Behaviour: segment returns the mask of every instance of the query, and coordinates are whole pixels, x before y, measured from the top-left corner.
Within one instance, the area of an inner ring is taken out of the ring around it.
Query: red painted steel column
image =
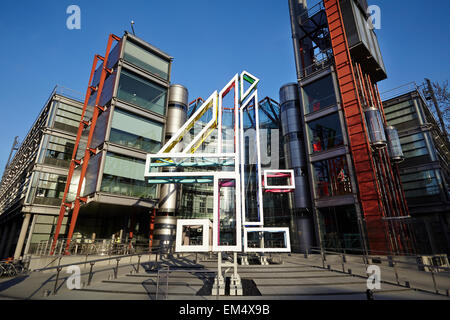
[[[98,55],[95,55],[92,67],[87,90],[84,103],[79,126],[73,152],[69,169],[62,201],[56,227],[50,254],[53,255],[56,244],[56,242],[58,239],[63,219],[67,208],[72,206],[66,202],[71,182],[76,165],[76,156],[81,138],[84,127],[85,129],[84,118],[88,104],[91,94],[94,89],[91,85],[95,72],[99,58]]]
[[[90,148],[96,124],[96,122],[100,112],[104,110],[102,106],[99,106],[99,103],[101,96],[107,72],[109,72],[107,65],[110,52],[112,47],[113,41],[120,41],[120,38],[116,36],[111,34],[109,37],[105,56],[103,60],[103,67],[98,87],[96,99],[88,137],[86,147],[86,149],[82,165],[75,201],[71,219],[66,243],[65,254],[69,254],[70,243],[74,230],[82,201],[84,202],[87,200],[80,197],[81,191],[91,154],[96,152]]]
[[[355,76],[346,36],[341,12],[338,0],[326,0],[324,1],[336,67],[336,71],[342,99],[342,103],[349,135],[349,139],[356,175],[359,190],[358,194],[365,220],[369,245],[372,252],[385,252],[389,247],[386,237],[384,225],[382,220],[383,214],[381,203],[381,198],[377,184],[375,172],[373,165],[372,152],[368,137],[365,123],[363,118],[364,116],[355,80]]]

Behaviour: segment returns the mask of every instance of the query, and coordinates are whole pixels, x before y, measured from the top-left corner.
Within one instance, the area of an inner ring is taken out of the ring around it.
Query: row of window
[[[54,103],[52,114],[49,121],[49,127],[51,127],[72,133],[77,133],[79,125],[81,118],[82,109],[74,106],[63,103],[63,102],[58,101]]]
[[[429,196],[440,194],[441,186],[439,173],[434,170],[427,170],[425,171],[402,175],[401,179],[405,194],[406,198],[411,198]]]
[[[409,100],[397,104],[385,107],[384,108],[386,119],[389,125],[395,126],[403,123],[413,121],[417,124],[419,124],[418,117],[414,104],[414,100]]]

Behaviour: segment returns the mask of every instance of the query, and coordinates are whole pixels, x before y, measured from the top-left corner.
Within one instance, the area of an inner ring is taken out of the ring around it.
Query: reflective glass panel
[[[140,46],[131,41],[127,41],[125,45],[124,54],[124,59],[129,62],[139,67],[159,76],[167,81],[169,77],[169,61],[165,60],[154,54],[146,50]]]
[[[152,153],[157,153],[161,147],[161,144],[163,132],[163,125],[134,114],[116,108],[113,115],[110,136],[110,141],[119,144],[143,150]]]
[[[306,114],[324,109],[325,108],[336,104],[336,98],[335,93],[334,86],[331,75],[329,75],[321,79],[305,86],[303,88],[305,111]]]
[[[313,174],[316,197],[321,198],[349,194],[352,192],[350,178],[347,163],[345,156],[344,156],[331,159],[312,163],[314,169]]]
[[[324,117],[307,123],[309,134],[310,147],[313,153],[318,152],[325,151],[332,148],[343,145],[343,139],[340,120],[338,115],[339,114],[335,113]]]
[[[122,100],[141,107],[150,111],[163,115],[165,114],[165,110],[167,95],[167,89],[154,83],[149,80],[129,71],[122,69],[120,77],[118,92],[117,97]]]

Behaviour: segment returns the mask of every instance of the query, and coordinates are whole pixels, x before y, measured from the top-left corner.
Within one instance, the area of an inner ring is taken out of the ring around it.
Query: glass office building
[[[81,95],[66,88],[56,86],[11,162],[5,170],[0,187],[0,259],[13,256],[18,257],[24,252],[33,252],[41,241],[47,241],[53,232],[64,192],[68,170],[74,147],[76,135],[82,111]],[[67,218],[64,218],[62,229],[65,230]]]
[[[401,178],[410,213],[413,218],[412,224],[415,230],[418,250],[422,254],[437,254],[450,253],[450,192],[449,186],[450,180],[450,150],[436,119],[428,106],[422,90],[412,82],[393,91],[389,91],[383,94],[384,101],[383,103],[388,124],[397,128],[405,160],[400,164]]]

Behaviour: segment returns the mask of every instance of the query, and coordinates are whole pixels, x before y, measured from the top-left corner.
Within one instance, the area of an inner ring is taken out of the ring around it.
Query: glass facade
[[[48,205],[53,206],[60,206],[63,197],[66,181],[66,176],[59,175],[45,172],[35,172],[34,176],[31,190],[28,201],[34,204]]]
[[[388,125],[396,126],[403,123],[408,123],[409,126],[419,125],[420,124],[414,103],[414,100],[409,100],[404,102],[390,106],[384,108],[386,119]]]
[[[129,40],[125,43],[124,55],[124,59],[129,62],[166,80],[170,79],[169,78],[169,61],[165,60],[154,54],[146,50],[140,46]]]
[[[165,115],[165,111],[167,96],[167,89],[152,82],[151,81],[123,68],[122,70],[118,88],[117,97],[122,100],[156,113],[161,115]]]
[[[219,183],[219,190],[220,194],[219,205],[220,229],[219,232],[219,245],[227,245],[231,246],[236,245],[236,201],[235,180],[220,179],[218,183]]]
[[[331,106],[335,105],[337,101],[336,98],[332,77],[333,76],[329,75],[321,79],[303,87],[303,91],[305,111],[306,114],[318,111]]]
[[[213,202],[214,198],[213,193],[213,184],[211,183],[199,184],[201,183],[196,183],[190,184],[183,185],[181,201],[180,202],[179,217],[186,219],[213,219]]]
[[[411,135],[400,137],[400,141],[404,155],[407,158],[411,158],[420,156],[427,155],[429,154],[425,139],[424,133],[419,133]]]
[[[324,208],[319,208],[319,223],[321,231],[322,245],[324,248],[337,249],[361,249],[360,234],[357,219],[356,208],[353,206],[343,206]],[[354,253],[361,253],[357,251]]]
[[[74,148],[74,141],[72,140],[59,137],[51,135],[45,135],[44,139],[43,148],[39,158],[38,163],[60,167],[65,168],[69,168],[71,159]]]
[[[313,175],[316,197],[320,198],[350,194],[352,193],[351,183],[346,158],[345,156],[312,163],[313,167]]]
[[[82,109],[60,102],[55,102],[56,110],[56,115],[55,113],[52,126],[56,129],[58,129],[76,134],[78,130],[79,125],[81,118]]]
[[[110,136],[110,141],[118,144],[143,150],[152,153],[157,153],[161,147],[161,144],[163,136],[163,125],[159,123],[152,121],[131,113],[116,108],[113,115]]]
[[[405,192],[405,196],[408,198],[423,197],[436,195],[440,193],[441,187],[440,182],[439,184],[440,178],[439,173],[434,170],[428,170],[424,171],[402,175],[401,178],[402,184]]]
[[[109,193],[134,197],[150,199],[156,198],[156,185],[150,185],[144,181],[145,160],[138,159],[107,152],[106,156],[102,181],[101,186],[101,191]]]
[[[341,129],[341,125],[338,113],[334,113],[324,117],[307,123],[308,130],[310,147],[313,153],[318,152],[324,151],[343,145],[343,137]]]

